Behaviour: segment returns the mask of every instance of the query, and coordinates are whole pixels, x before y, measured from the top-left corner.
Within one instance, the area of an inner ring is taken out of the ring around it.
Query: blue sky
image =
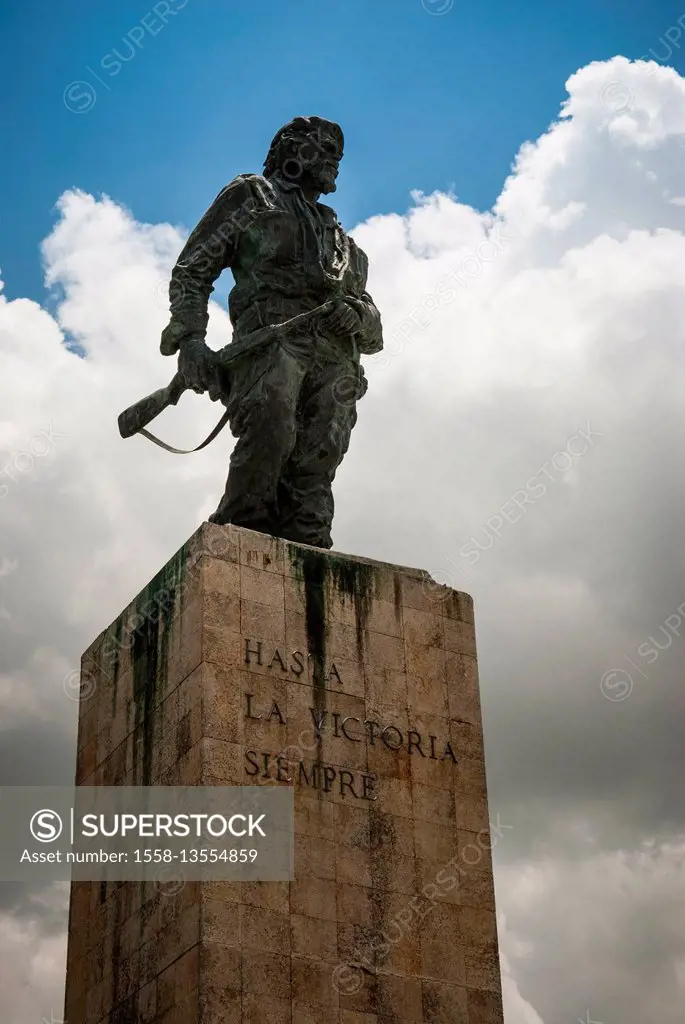
[[[653,49],[667,56],[662,37],[683,12],[679,1],[577,0],[572,4],[537,0],[467,3],[445,0],[209,0],[108,0],[25,0],[0,2],[0,38],[3,42],[0,99],[5,146],[0,168],[0,264],[8,298],[21,294],[45,300],[38,245],[55,220],[54,202],[65,189],[75,187],[122,202],[141,221],[167,221],[192,227],[219,189],[237,173],[259,169],[273,131],[296,114],[318,113],[342,122],[348,145],[334,205],[348,228],[371,214],[406,210],[412,190],[452,189],[462,200],[484,209],[493,204],[520,143],[539,135],[557,114],[567,77],[585,63],[620,53],[635,59]],[[682,71],[683,52],[677,47],[666,61]]]

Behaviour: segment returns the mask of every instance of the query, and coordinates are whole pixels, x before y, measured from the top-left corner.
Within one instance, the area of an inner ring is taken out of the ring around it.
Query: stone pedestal
[[[205,524],[83,656],[76,783],[88,785],[292,785],[295,789],[295,879],[290,883],[80,883],[72,885],[65,1017],[69,1024],[383,1024],[502,1024],[502,1011],[472,599],[435,584],[426,573],[283,542],[247,530]]]

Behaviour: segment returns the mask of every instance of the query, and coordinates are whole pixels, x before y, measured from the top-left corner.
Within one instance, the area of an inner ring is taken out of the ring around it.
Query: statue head
[[[338,124],[316,116],[295,118],[279,129],[271,143],[264,166],[264,174],[267,178],[277,173],[286,180],[299,184],[304,190],[319,194],[335,192],[339,163],[343,154],[344,138],[342,130]]]

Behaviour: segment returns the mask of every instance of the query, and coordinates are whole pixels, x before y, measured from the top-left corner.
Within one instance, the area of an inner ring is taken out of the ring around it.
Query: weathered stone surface
[[[179,892],[138,883],[73,885],[70,911],[66,1019],[87,1024],[244,1024],[410,1022],[429,1024],[501,1024],[502,1015],[489,827],[471,600],[437,586],[423,573],[295,545],[239,528],[205,524],[83,656],[84,672],[90,673],[79,715],[77,778],[81,784],[293,785],[295,789],[295,879],[290,883],[187,883]]]

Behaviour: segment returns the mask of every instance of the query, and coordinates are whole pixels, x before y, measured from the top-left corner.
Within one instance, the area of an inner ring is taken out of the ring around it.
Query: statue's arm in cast
[[[359,353],[369,355],[382,351],[383,343],[381,317],[380,313],[366,289],[368,274],[368,259],[365,253],[355,246],[357,258],[359,262],[358,290],[354,295],[347,298],[347,302],[352,306],[359,316],[360,326],[356,331],[354,336]]]
[[[208,304],[215,282],[223,270],[230,267],[234,259],[240,231],[245,227],[255,202],[249,182],[242,176],[235,179],[221,191],[189,237],[172,272],[169,290],[171,321],[162,334],[160,349],[165,356],[179,353],[179,370],[196,391],[208,391],[213,401],[219,398],[220,394],[212,350],[207,347],[204,341],[208,322]]]

